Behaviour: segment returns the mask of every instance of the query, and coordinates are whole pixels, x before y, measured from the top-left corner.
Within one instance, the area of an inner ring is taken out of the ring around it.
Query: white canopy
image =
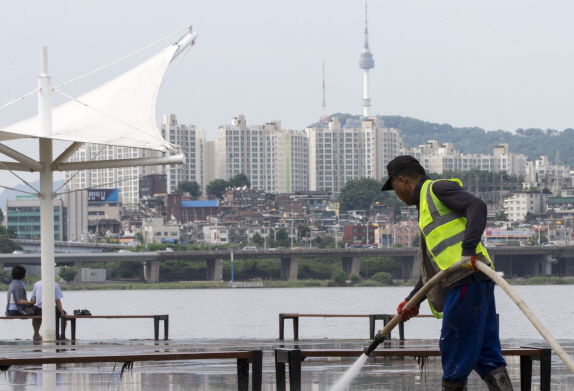
[[[162,137],[156,123],[155,113],[156,101],[162,79],[169,63],[189,45],[194,43],[197,33],[191,31],[176,44],[171,45],[150,59],[113,80],[73,100],[54,108],[52,112],[53,124],[53,132],[51,138],[60,140],[142,148],[163,151],[172,150],[173,146]],[[15,124],[0,129],[0,141],[29,137],[39,137],[39,126],[38,115]]]

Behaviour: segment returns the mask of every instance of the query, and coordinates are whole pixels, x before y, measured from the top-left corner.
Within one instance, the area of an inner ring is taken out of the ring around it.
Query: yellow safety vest
[[[462,249],[462,243],[465,234],[467,219],[445,206],[434,194],[432,190],[432,185],[438,181],[427,180],[421,188],[419,210],[419,226],[422,234],[425,239],[428,250],[441,270],[446,270],[453,264],[461,259]],[[489,257],[486,249],[479,243],[476,249],[476,253],[484,256],[493,264]],[[462,182],[458,179],[448,179],[455,182],[462,187]]]

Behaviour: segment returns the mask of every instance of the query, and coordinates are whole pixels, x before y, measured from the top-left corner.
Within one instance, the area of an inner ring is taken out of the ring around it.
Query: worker
[[[475,262],[484,262],[492,266],[488,253],[480,242],[486,224],[487,206],[483,201],[463,189],[461,181],[457,179],[441,180],[431,180],[417,160],[410,156],[398,156],[387,165],[388,178],[381,191],[394,190],[397,196],[407,205],[415,205],[419,212],[419,226],[421,230],[419,255],[421,276],[413,291],[397,308],[403,322],[418,314],[420,303],[410,309],[402,309],[424,284],[440,271],[445,270],[458,261],[462,262],[464,268],[450,274],[429,292],[427,297],[434,316],[443,319],[439,345],[443,370],[442,391],[467,390],[467,379],[473,368],[486,383],[490,391],[497,390],[506,391],[513,390],[501,351],[496,312],[493,280],[476,268]]]

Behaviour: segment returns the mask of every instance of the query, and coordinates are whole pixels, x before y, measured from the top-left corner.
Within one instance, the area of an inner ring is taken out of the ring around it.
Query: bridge
[[[116,249],[125,249],[129,247],[115,243],[91,243],[89,242],[79,243],[59,242],[55,241],[54,244],[55,249],[53,250],[57,253],[68,253],[72,252],[76,253],[81,252],[89,253],[96,252],[103,252]],[[39,252],[41,248],[39,240],[17,239],[13,239],[14,242],[21,245],[24,251]]]
[[[286,280],[297,279],[299,258],[341,258],[343,270],[348,274],[359,274],[361,258],[370,257],[392,257],[400,260],[402,264],[401,277],[406,280],[420,276],[420,266],[418,258],[418,248],[376,248],[370,249],[348,248],[335,249],[259,250],[239,250],[233,251],[234,260],[276,258],[281,260],[281,279]],[[129,262],[138,261],[143,262],[145,280],[151,283],[158,282],[160,278],[160,262],[170,260],[207,261],[207,280],[221,281],[223,272],[223,261],[231,258],[231,251],[227,250],[211,251],[190,251],[176,252],[172,251],[144,252],[72,253],[74,252],[55,253],[55,260],[57,265],[73,265],[81,270],[84,263],[99,262]],[[488,252],[498,271],[504,272],[506,276],[522,276],[544,274],[555,274],[574,276],[574,246],[545,246],[541,247],[502,247],[488,248]],[[5,265],[26,264],[40,264],[40,253],[28,253],[26,254],[0,254],[0,271]]]

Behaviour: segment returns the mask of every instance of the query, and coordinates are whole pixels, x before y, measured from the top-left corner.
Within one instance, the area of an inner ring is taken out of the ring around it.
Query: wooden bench
[[[318,317],[333,318],[337,317],[350,318],[359,318],[357,317],[369,318],[369,339],[373,340],[376,332],[375,323],[378,320],[383,320],[384,327],[397,314],[368,314],[370,315],[362,314],[309,314],[287,313],[283,314],[279,314],[279,340],[284,340],[284,327],[285,319],[293,319],[293,326],[294,340],[299,341],[299,317]],[[404,322],[399,322],[399,339],[405,341]],[[414,318],[436,318],[432,315],[419,315]],[[388,334],[388,339],[392,338],[391,333]],[[497,323],[499,320],[499,316],[497,313]]]
[[[8,316],[0,317],[0,319],[7,320],[17,320],[38,319],[42,319],[42,315],[33,315],[31,316]],[[56,333],[57,339],[60,334],[60,321],[59,316],[56,316]]]
[[[289,364],[289,382],[291,391],[301,391],[301,362],[308,357],[358,357],[363,354],[363,350],[334,349],[326,350],[315,350],[281,349],[277,348],[275,352],[276,382],[278,391],[286,391],[286,364]],[[550,391],[551,377],[551,348],[538,348],[522,347],[502,349],[502,356],[520,356],[520,382],[522,391],[531,390],[532,384],[532,360],[540,360],[540,391]],[[375,350],[371,355],[375,357],[438,357],[442,354],[438,348],[411,349],[406,348],[383,348]]]
[[[76,340],[76,320],[79,319],[150,319],[154,319],[154,339],[159,340],[159,325],[162,320],[164,324],[164,340],[168,340],[169,332],[169,315],[65,315],[60,317],[61,326],[64,331],[64,325],[66,321],[69,321],[71,326],[71,340]],[[62,339],[65,339],[65,330],[62,334]]]
[[[262,387],[262,350],[249,350],[247,351],[226,351],[204,352],[169,352],[165,353],[161,352],[134,354],[87,355],[81,354],[62,354],[51,356],[45,356],[14,358],[0,358],[0,366],[3,370],[7,370],[9,366],[16,365],[64,364],[76,363],[129,362],[187,360],[232,359],[237,359],[238,391],[248,391],[249,387],[249,364],[251,364],[251,369],[252,377],[251,382],[253,391],[261,391]]]

